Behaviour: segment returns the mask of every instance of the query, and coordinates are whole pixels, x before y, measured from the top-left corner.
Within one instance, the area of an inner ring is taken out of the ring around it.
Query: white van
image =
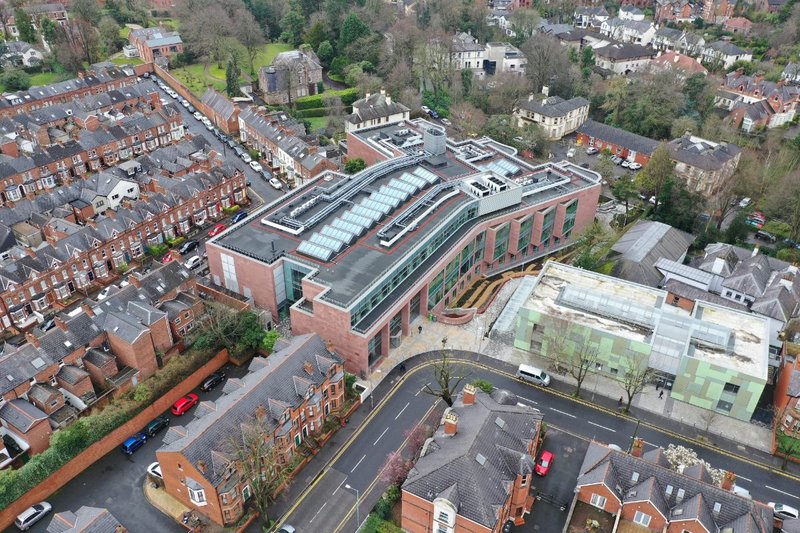
[[[549,386],[550,382],[550,376],[540,369],[532,366],[521,364],[515,376],[519,379],[543,386]]]

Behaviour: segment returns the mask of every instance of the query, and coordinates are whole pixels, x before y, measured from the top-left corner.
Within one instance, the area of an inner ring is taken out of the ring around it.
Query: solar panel
[[[307,241],[303,241],[297,248],[297,252],[322,261],[328,261],[334,254],[333,250],[317,245]]]
[[[313,233],[309,238],[309,242],[322,246],[331,250],[336,253],[340,252],[345,245],[345,243],[337,239],[325,236],[318,233]]]
[[[433,184],[439,181],[439,177],[437,175],[426,169],[421,167],[418,167],[412,172],[416,175],[420,177],[428,182],[428,184]]]
[[[339,240],[346,244],[350,244],[356,239],[356,235],[347,231],[327,225],[322,228],[319,233],[326,236]]]
[[[347,221],[357,225],[363,228],[363,231],[365,231],[372,227],[375,223],[373,219],[362,216],[355,213],[351,211],[347,211],[340,217],[346,221]]]
[[[346,221],[340,218],[337,218],[330,223],[330,226],[350,233],[356,236],[359,236],[363,234],[365,230],[361,225]]]

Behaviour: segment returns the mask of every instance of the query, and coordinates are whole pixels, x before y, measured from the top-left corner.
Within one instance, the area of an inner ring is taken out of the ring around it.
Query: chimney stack
[[[141,281],[139,277],[135,274],[133,274],[128,277],[128,281],[131,282],[129,283],[138,289],[140,289],[142,285],[141,286]]]
[[[328,340],[325,344],[326,346],[326,350],[331,353],[335,352],[334,351],[334,346],[332,341]]]
[[[732,490],[736,480],[736,474],[730,471],[725,471],[720,485],[722,489],[729,491]]]
[[[198,460],[196,465],[201,474],[205,474],[206,472],[206,465],[205,461],[201,460]]]
[[[54,325],[63,331],[66,332],[68,331],[66,324],[60,317],[56,316],[55,318],[54,316]]]
[[[303,368],[306,373],[310,375],[313,375],[313,366],[311,362],[307,361],[303,364]]]
[[[458,414],[451,410],[444,414],[444,435],[451,437],[456,435],[458,426]]]
[[[472,384],[466,384],[463,389],[462,402],[465,406],[469,405],[473,405],[475,403],[476,387]]]
[[[635,438],[630,452],[632,456],[637,457],[642,457],[644,442],[642,438]]]
[[[30,332],[26,332],[25,335],[27,342],[37,348],[41,346],[40,340],[34,335]]]
[[[95,314],[92,308],[88,304],[84,303],[81,306],[82,310],[89,316],[94,318]]]

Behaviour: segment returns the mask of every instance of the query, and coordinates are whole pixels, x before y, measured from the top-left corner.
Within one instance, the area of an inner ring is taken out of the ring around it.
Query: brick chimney
[[[303,364],[303,368],[306,373],[310,375],[313,375],[313,366],[311,362],[307,361]]]
[[[95,314],[92,308],[87,303],[83,303],[81,306],[82,310],[89,316],[94,318]]]
[[[139,277],[135,274],[131,274],[128,278],[129,283],[138,289],[139,288],[141,288],[141,281]]]
[[[473,405],[475,401],[476,387],[472,384],[466,384],[463,389],[462,400],[463,405],[467,406],[468,405]]]
[[[720,485],[722,489],[729,491],[733,488],[736,480],[736,474],[730,471],[725,471]]]
[[[633,456],[636,457],[641,457],[643,452],[644,440],[638,437],[634,439],[630,454]]]
[[[329,340],[325,342],[326,348],[327,351],[331,353],[335,352],[334,351],[334,346],[332,341]]]
[[[458,426],[458,414],[451,410],[444,415],[444,435],[452,437],[452,436],[456,435]]]
[[[267,409],[262,405],[258,405],[255,410],[255,415],[256,419],[260,421],[265,419],[267,415]]]
[[[201,472],[199,473],[205,474],[206,472],[206,465],[205,461],[201,460],[198,460],[196,464],[197,469]]]
[[[66,323],[59,317],[57,316],[55,317],[54,318],[54,322],[55,326],[62,330],[62,331],[67,332],[68,330]]]
[[[25,337],[28,343],[38,348],[41,346],[40,340],[34,335],[30,332],[26,332]]]
[[[0,152],[11,157],[19,157],[19,149],[15,139],[12,139],[8,137],[3,137],[0,146]]]

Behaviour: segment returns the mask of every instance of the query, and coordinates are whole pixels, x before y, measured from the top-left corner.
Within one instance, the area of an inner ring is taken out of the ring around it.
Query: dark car
[[[196,240],[188,240],[181,245],[178,250],[181,255],[184,255],[194,250],[199,246],[199,242]]]
[[[127,455],[131,455],[142,446],[146,443],[147,437],[145,434],[140,432],[128,438],[121,446],[122,452]]]
[[[237,156],[241,157],[245,152],[245,151],[242,147],[237,145],[233,147],[233,150]]]
[[[272,173],[265,169],[262,169],[259,173],[259,174],[264,180],[269,181],[273,177]]]
[[[232,223],[237,223],[242,220],[248,216],[248,213],[245,211],[240,211],[235,214],[234,215],[231,220]]]
[[[439,119],[439,115],[438,112],[432,109],[430,112],[430,116],[434,119]]]
[[[196,112],[196,108],[194,106],[190,105],[186,108],[189,113],[193,114]]]
[[[219,371],[215,372],[206,378],[200,387],[200,390],[204,392],[208,392],[224,381],[225,377],[224,372]]]
[[[155,436],[158,432],[165,428],[169,426],[169,419],[163,416],[159,416],[148,424],[145,429],[145,433],[151,438]]]
[[[50,319],[42,323],[40,326],[41,331],[45,332],[50,330],[51,329],[55,326],[55,320],[54,318],[50,318]]]
[[[227,145],[231,148],[235,148],[236,144],[236,142],[234,139],[230,138],[228,138],[226,142]]]

